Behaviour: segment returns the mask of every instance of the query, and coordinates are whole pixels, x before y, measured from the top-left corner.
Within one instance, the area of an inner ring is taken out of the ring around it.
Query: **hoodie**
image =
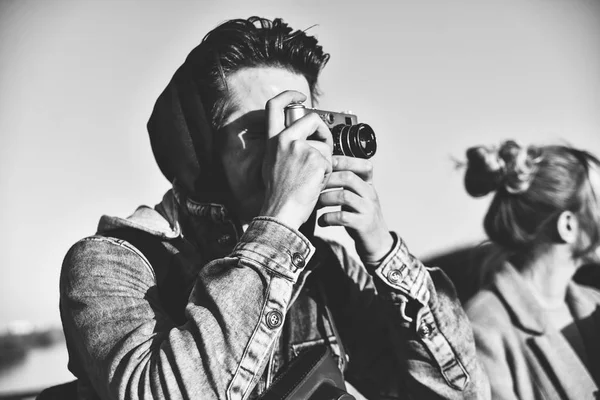
[[[440,270],[424,268],[396,235],[394,248],[379,264],[366,266],[351,257],[342,246],[303,234],[270,217],[256,217],[243,232],[227,210],[229,191],[215,149],[215,136],[206,115],[205,105],[193,75],[194,59],[205,56],[197,47],[180,67],[158,99],[148,123],[150,142],[159,168],[174,187],[155,208],[142,206],[128,218],[102,217],[97,234],[83,239],[72,246],[63,263],[60,282],[60,309],[69,355],[69,368],[78,379],[78,394],[80,399],[254,399],[266,389],[284,367],[302,351],[315,346],[329,346],[349,382],[369,396],[392,398],[488,398],[489,386],[476,357],[471,330],[450,282]],[[415,319],[406,316],[408,302],[420,309]]]

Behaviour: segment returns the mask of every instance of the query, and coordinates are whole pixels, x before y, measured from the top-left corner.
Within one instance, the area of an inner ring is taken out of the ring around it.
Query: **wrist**
[[[367,263],[373,265],[381,263],[388,254],[393,250],[395,243],[393,235],[387,230],[384,235],[381,235],[381,239],[377,240],[378,245],[370,251],[365,251],[364,254],[360,254],[361,259],[363,263]]]
[[[300,218],[300,213],[296,212],[293,212],[293,207],[283,208],[270,207],[266,206],[268,207],[263,208],[259,214],[259,216],[265,217],[272,218],[294,229],[298,229],[304,223],[304,219]]]

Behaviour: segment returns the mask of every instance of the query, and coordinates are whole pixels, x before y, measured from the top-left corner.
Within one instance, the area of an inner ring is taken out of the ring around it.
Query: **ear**
[[[579,233],[579,225],[578,220],[576,216],[573,212],[569,211],[563,211],[559,216],[557,220],[557,231],[559,236],[564,243],[574,244],[577,241]]]

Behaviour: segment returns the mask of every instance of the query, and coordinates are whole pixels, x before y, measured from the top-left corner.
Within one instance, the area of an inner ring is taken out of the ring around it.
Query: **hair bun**
[[[498,189],[501,185],[503,180],[505,169],[505,164],[502,158],[500,158],[497,149],[481,146],[477,146],[468,149],[466,153],[467,159],[467,168],[464,181],[466,190],[472,197],[480,197]]]
[[[539,161],[542,159],[541,151],[538,147],[532,146],[524,148],[513,141],[506,141],[501,146],[499,150],[499,157],[505,161],[506,166],[505,170],[504,187],[506,191],[512,194],[519,194],[528,190],[537,173]]]
[[[532,146],[525,148],[512,140],[507,140],[501,144],[499,148],[493,148],[482,146],[472,147],[467,150],[467,170],[465,176],[465,188],[472,197],[481,197],[502,187],[506,191],[511,194],[519,194],[528,190],[536,174],[541,156],[541,152],[539,148]]]

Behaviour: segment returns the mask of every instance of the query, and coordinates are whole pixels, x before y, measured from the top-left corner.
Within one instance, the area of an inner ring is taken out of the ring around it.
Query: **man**
[[[140,207],[128,219],[102,217],[97,234],[75,244],[65,258],[61,278],[61,313],[70,356],[69,369],[76,375],[81,398],[194,398],[253,399],[268,389],[289,363],[306,349],[323,344],[331,349],[348,382],[369,398],[488,398],[489,385],[476,359],[471,330],[450,282],[439,270],[427,269],[410,254],[401,239],[386,227],[372,180],[372,165],[368,160],[332,155],[332,133],[316,114],[309,113],[286,128],[283,108],[291,103],[313,104],[318,94],[317,77],[329,58],[313,37],[292,29],[281,20],[252,19],[228,21],[211,31],[186,59],[156,103],[148,127],[156,162],[173,187],[155,208]],[[323,214],[318,222],[324,226],[344,226],[354,239],[361,262],[351,259],[342,247],[315,237],[309,229],[314,208],[338,205],[342,209]]]

